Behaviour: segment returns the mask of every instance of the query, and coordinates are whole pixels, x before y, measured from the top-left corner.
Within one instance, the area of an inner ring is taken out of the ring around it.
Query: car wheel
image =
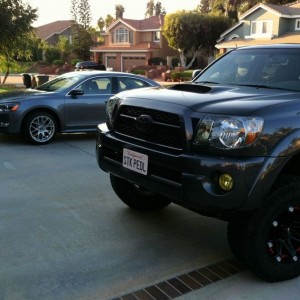
[[[114,191],[121,200],[129,207],[136,210],[141,211],[154,211],[159,210],[169,205],[171,201],[165,197],[161,195],[150,192],[121,178],[115,176],[111,174],[110,177],[111,184]]]
[[[279,185],[267,198],[262,207],[250,215],[230,221],[228,225],[228,240],[233,254],[255,274],[266,281],[273,282],[281,281],[293,278],[300,275],[300,181],[299,177],[289,176],[278,184]]]
[[[54,117],[50,113],[39,111],[31,114],[25,119],[23,129],[23,135],[30,143],[35,144],[45,144],[50,142],[54,138],[57,128],[57,123]]]

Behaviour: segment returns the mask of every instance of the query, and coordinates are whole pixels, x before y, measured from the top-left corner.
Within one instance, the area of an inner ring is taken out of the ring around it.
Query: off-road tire
[[[110,177],[111,184],[114,191],[121,200],[129,207],[135,210],[142,211],[156,211],[164,208],[170,204],[170,200],[165,197],[161,195],[150,192],[121,178],[115,176],[111,174]]]
[[[228,225],[228,241],[233,254],[251,271],[256,275],[264,280],[271,282],[281,281],[293,278],[300,275],[300,178],[295,176],[288,176],[278,182],[277,188],[273,190],[261,207],[252,213],[230,221]]]

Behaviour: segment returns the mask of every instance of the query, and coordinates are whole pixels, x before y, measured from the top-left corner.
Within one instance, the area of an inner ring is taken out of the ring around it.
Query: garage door
[[[127,57],[123,57],[123,71],[129,71],[132,67],[136,66],[145,65],[145,57],[131,56]]]

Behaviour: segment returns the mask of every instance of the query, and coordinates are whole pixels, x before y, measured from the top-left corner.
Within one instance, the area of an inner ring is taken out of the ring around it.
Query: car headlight
[[[243,117],[233,116],[211,115],[207,115],[203,121],[199,125],[194,136],[193,144],[196,146],[199,145],[208,145],[213,146],[217,148],[224,149],[235,149],[245,147],[253,144],[262,131],[263,125],[263,119],[259,117]]]
[[[116,96],[112,96],[108,101],[106,107],[107,123],[108,125],[112,125],[113,117],[118,105],[119,105],[122,99]]]
[[[16,111],[19,108],[20,104],[14,103],[3,103],[5,104],[0,104],[0,112]]]

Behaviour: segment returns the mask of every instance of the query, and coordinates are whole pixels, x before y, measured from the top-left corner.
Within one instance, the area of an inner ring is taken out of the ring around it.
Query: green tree
[[[91,14],[90,5],[88,0],[71,0],[71,13],[73,21],[72,28],[72,51],[80,58],[87,61],[90,57],[90,48],[94,43],[92,38],[91,25]]]
[[[115,22],[115,19],[109,14],[108,14],[105,19],[105,25],[107,29],[111,24]]]
[[[162,32],[171,48],[178,50],[182,66],[188,68],[192,65],[198,53],[209,55],[213,53],[214,46],[221,33],[225,31],[231,24],[227,17],[203,15],[198,12],[192,12],[180,11],[178,12],[166,15]],[[188,65],[186,65],[187,55],[191,55],[192,59]]]
[[[239,15],[240,15],[259,3],[274,4],[278,5],[282,5],[294,2],[294,0],[263,0],[265,1],[257,0],[221,0],[201,0],[200,7],[203,5],[206,7],[209,7],[209,10],[212,14],[217,15],[223,16],[224,15],[236,21],[238,21],[238,19]],[[201,12],[203,12],[202,9]]]
[[[161,14],[162,14],[163,11],[161,2],[157,2],[155,5],[155,16],[157,16]]]
[[[209,0],[201,0],[199,5],[197,9],[201,14],[206,14],[210,12],[211,10],[211,2],[213,1]]]
[[[146,18],[149,17],[153,16],[154,14],[155,7],[154,0],[150,0],[147,4],[147,7],[145,15]]]
[[[123,17],[123,16],[125,9],[122,5],[119,4],[115,6],[116,12],[116,19],[124,18]]]
[[[161,2],[159,2],[159,1],[155,3],[154,0],[149,0],[149,3],[148,1],[145,15],[146,19],[148,17],[157,16],[161,14],[166,15],[166,11],[165,10],[162,6]]]
[[[64,61],[66,61],[71,50],[71,46],[69,41],[67,37],[63,36],[59,36],[59,39],[57,45],[57,49],[59,50],[60,54],[60,59]]]
[[[20,0],[1,0],[0,3],[0,44],[1,62],[2,68],[5,72],[5,76],[3,82],[4,83],[10,72],[11,67],[15,64],[17,59],[30,59],[32,54],[30,50],[32,45],[32,37],[35,36],[33,31],[32,22],[37,19],[37,9],[33,9],[30,5],[26,4],[26,5]]]
[[[101,32],[103,31],[105,26],[105,22],[103,18],[101,17],[100,17],[97,22],[97,24]]]

